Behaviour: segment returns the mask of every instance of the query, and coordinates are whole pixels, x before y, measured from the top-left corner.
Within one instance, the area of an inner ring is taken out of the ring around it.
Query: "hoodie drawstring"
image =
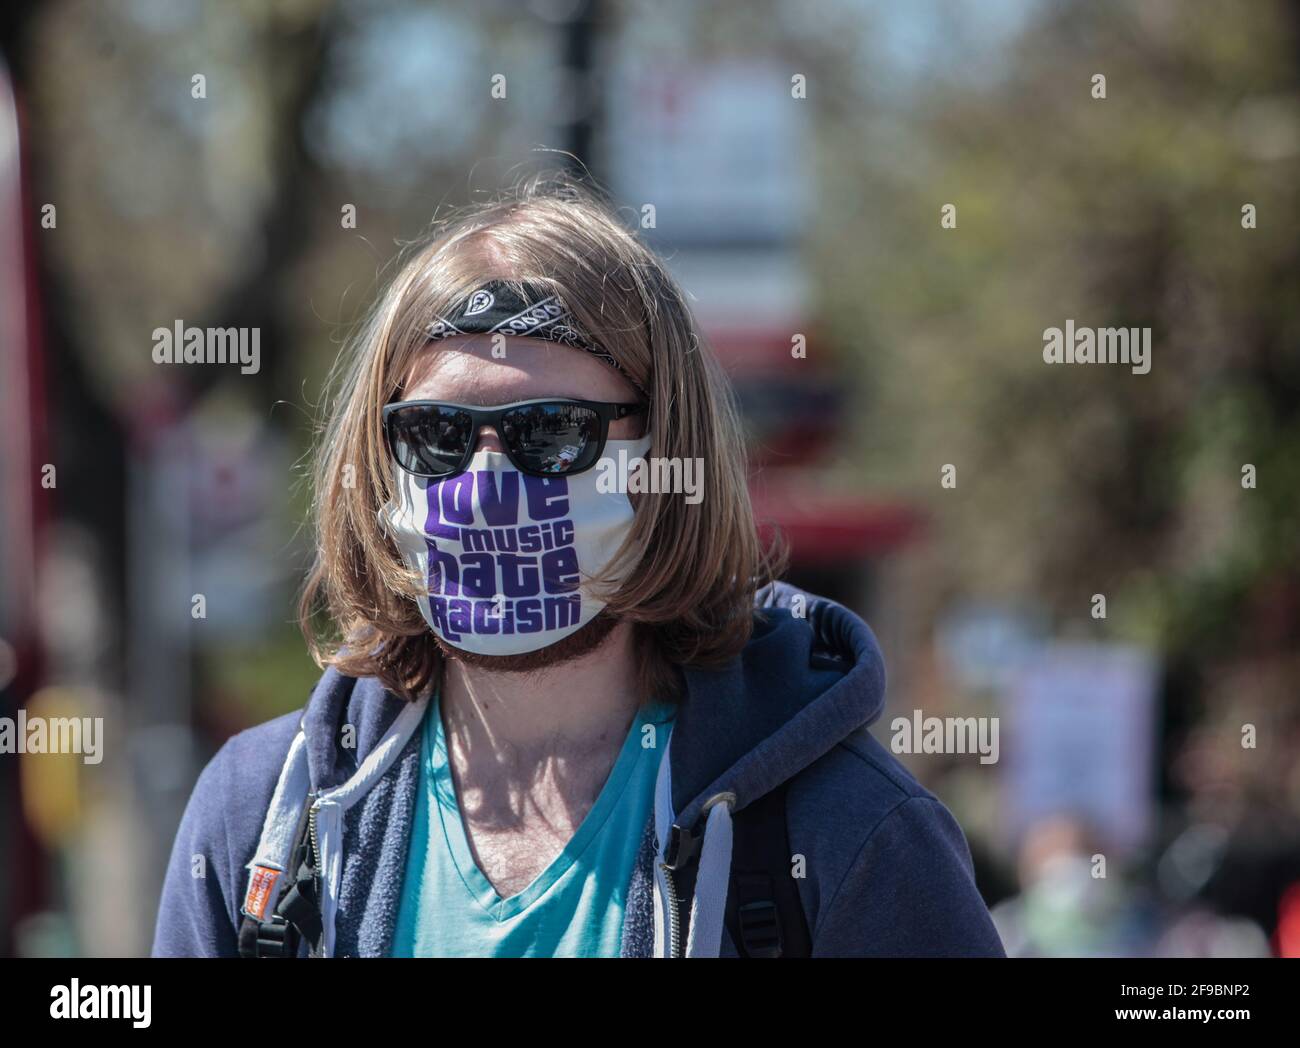
[[[730,876],[733,838],[731,807],[735,802],[735,794],[725,793],[711,799],[705,806],[708,813],[699,860],[699,867],[692,906],[686,953],[686,957],[719,957]]]
[[[352,777],[343,784],[318,796],[314,808],[320,847],[321,907],[323,929],[323,957],[334,957],[337,912],[343,861],[342,827],[344,814],[372,788],[394,763],[422,721],[430,698],[426,695],[404,707],[372,750],[365,757]]]

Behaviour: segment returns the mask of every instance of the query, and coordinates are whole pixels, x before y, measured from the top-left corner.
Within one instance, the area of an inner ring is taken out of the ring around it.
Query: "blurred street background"
[[[166,856],[197,771],[230,734],[302,705],[317,675],[291,615],[307,557],[305,459],[323,381],[344,337],[384,281],[389,259],[442,209],[490,193],[533,169],[581,162],[675,271],[734,382],[748,423],[757,513],[793,547],[790,580],[858,610],[879,634],[890,675],[888,711],[874,731],[888,745],[894,717],[998,717],[1001,758],[919,752],[901,758],[962,822],[1008,952],[1024,955],[1300,956],[1300,2],[1043,0],[655,3],[632,0],[46,0],[11,0],[0,16],[0,712],[104,717],[104,760],[0,754],[0,955],[146,954]],[[1152,370],[1045,366],[1042,332],[1066,323],[1152,328]],[[156,365],[151,332],[177,324],[260,329],[261,369]]]

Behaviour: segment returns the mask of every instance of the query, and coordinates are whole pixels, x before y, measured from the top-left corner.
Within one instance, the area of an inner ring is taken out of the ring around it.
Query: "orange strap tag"
[[[265,912],[275,886],[282,871],[259,865],[253,869],[243,911],[259,920],[265,919]]]

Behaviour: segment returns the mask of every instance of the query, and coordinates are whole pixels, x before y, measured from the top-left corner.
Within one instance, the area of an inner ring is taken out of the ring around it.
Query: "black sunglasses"
[[[382,408],[382,422],[390,454],[402,469],[421,477],[441,479],[464,471],[474,454],[481,426],[492,425],[510,461],[522,473],[539,476],[579,474],[595,465],[604,450],[610,422],[646,411],[645,404],[604,403],[573,399],[550,398],[486,407],[422,400],[391,403]]]

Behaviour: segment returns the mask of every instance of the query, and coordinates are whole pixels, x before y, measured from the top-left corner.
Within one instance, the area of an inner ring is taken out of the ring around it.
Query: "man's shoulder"
[[[287,748],[301,725],[303,714],[302,707],[244,729],[231,736],[224,745],[240,756],[249,755],[275,748]]]
[[[809,876],[823,891],[835,889],[870,845],[873,854],[888,854],[890,863],[908,867],[925,866],[933,857],[966,851],[964,836],[959,843],[952,837],[962,832],[946,808],[863,725],[790,780],[787,796],[787,820],[793,851],[808,856]]]
[[[164,881],[152,952],[154,956],[236,956],[236,932],[244,879],[243,866],[253,857],[270,800],[299,723],[300,711],[284,715],[235,734],[224,743],[200,771],[177,830]]]
[[[229,738],[212,758],[212,764],[220,766],[223,772],[252,782],[265,780],[276,781],[293,740],[299,729],[303,712],[298,709],[240,731]]]
[[[299,725],[302,713],[299,709],[238,732],[229,738],[216,752],[199,774],[191,795],[187,815],[197,823],[197,828],[214,829],[219,826],[241,838],[237,851],[247,851],[247,837],[254,843],[261,828],[267,806]]]
[[[822,817],[836,820],[860,830],[874,825],[903,803],[913,799],[941,803],[863,726],[849,734],[827,753],[812,763],[791,781],[790,790],[791,799],[822,813]]]
[[[920,783],[864,726],[851,733],[792,780],[787,798],[787,821],[792,851],[807,858],[799,889],[813,933],[816,956],[1002,956],[1002,948],[974,882],[970,853],[962,830],[944,804]]]

